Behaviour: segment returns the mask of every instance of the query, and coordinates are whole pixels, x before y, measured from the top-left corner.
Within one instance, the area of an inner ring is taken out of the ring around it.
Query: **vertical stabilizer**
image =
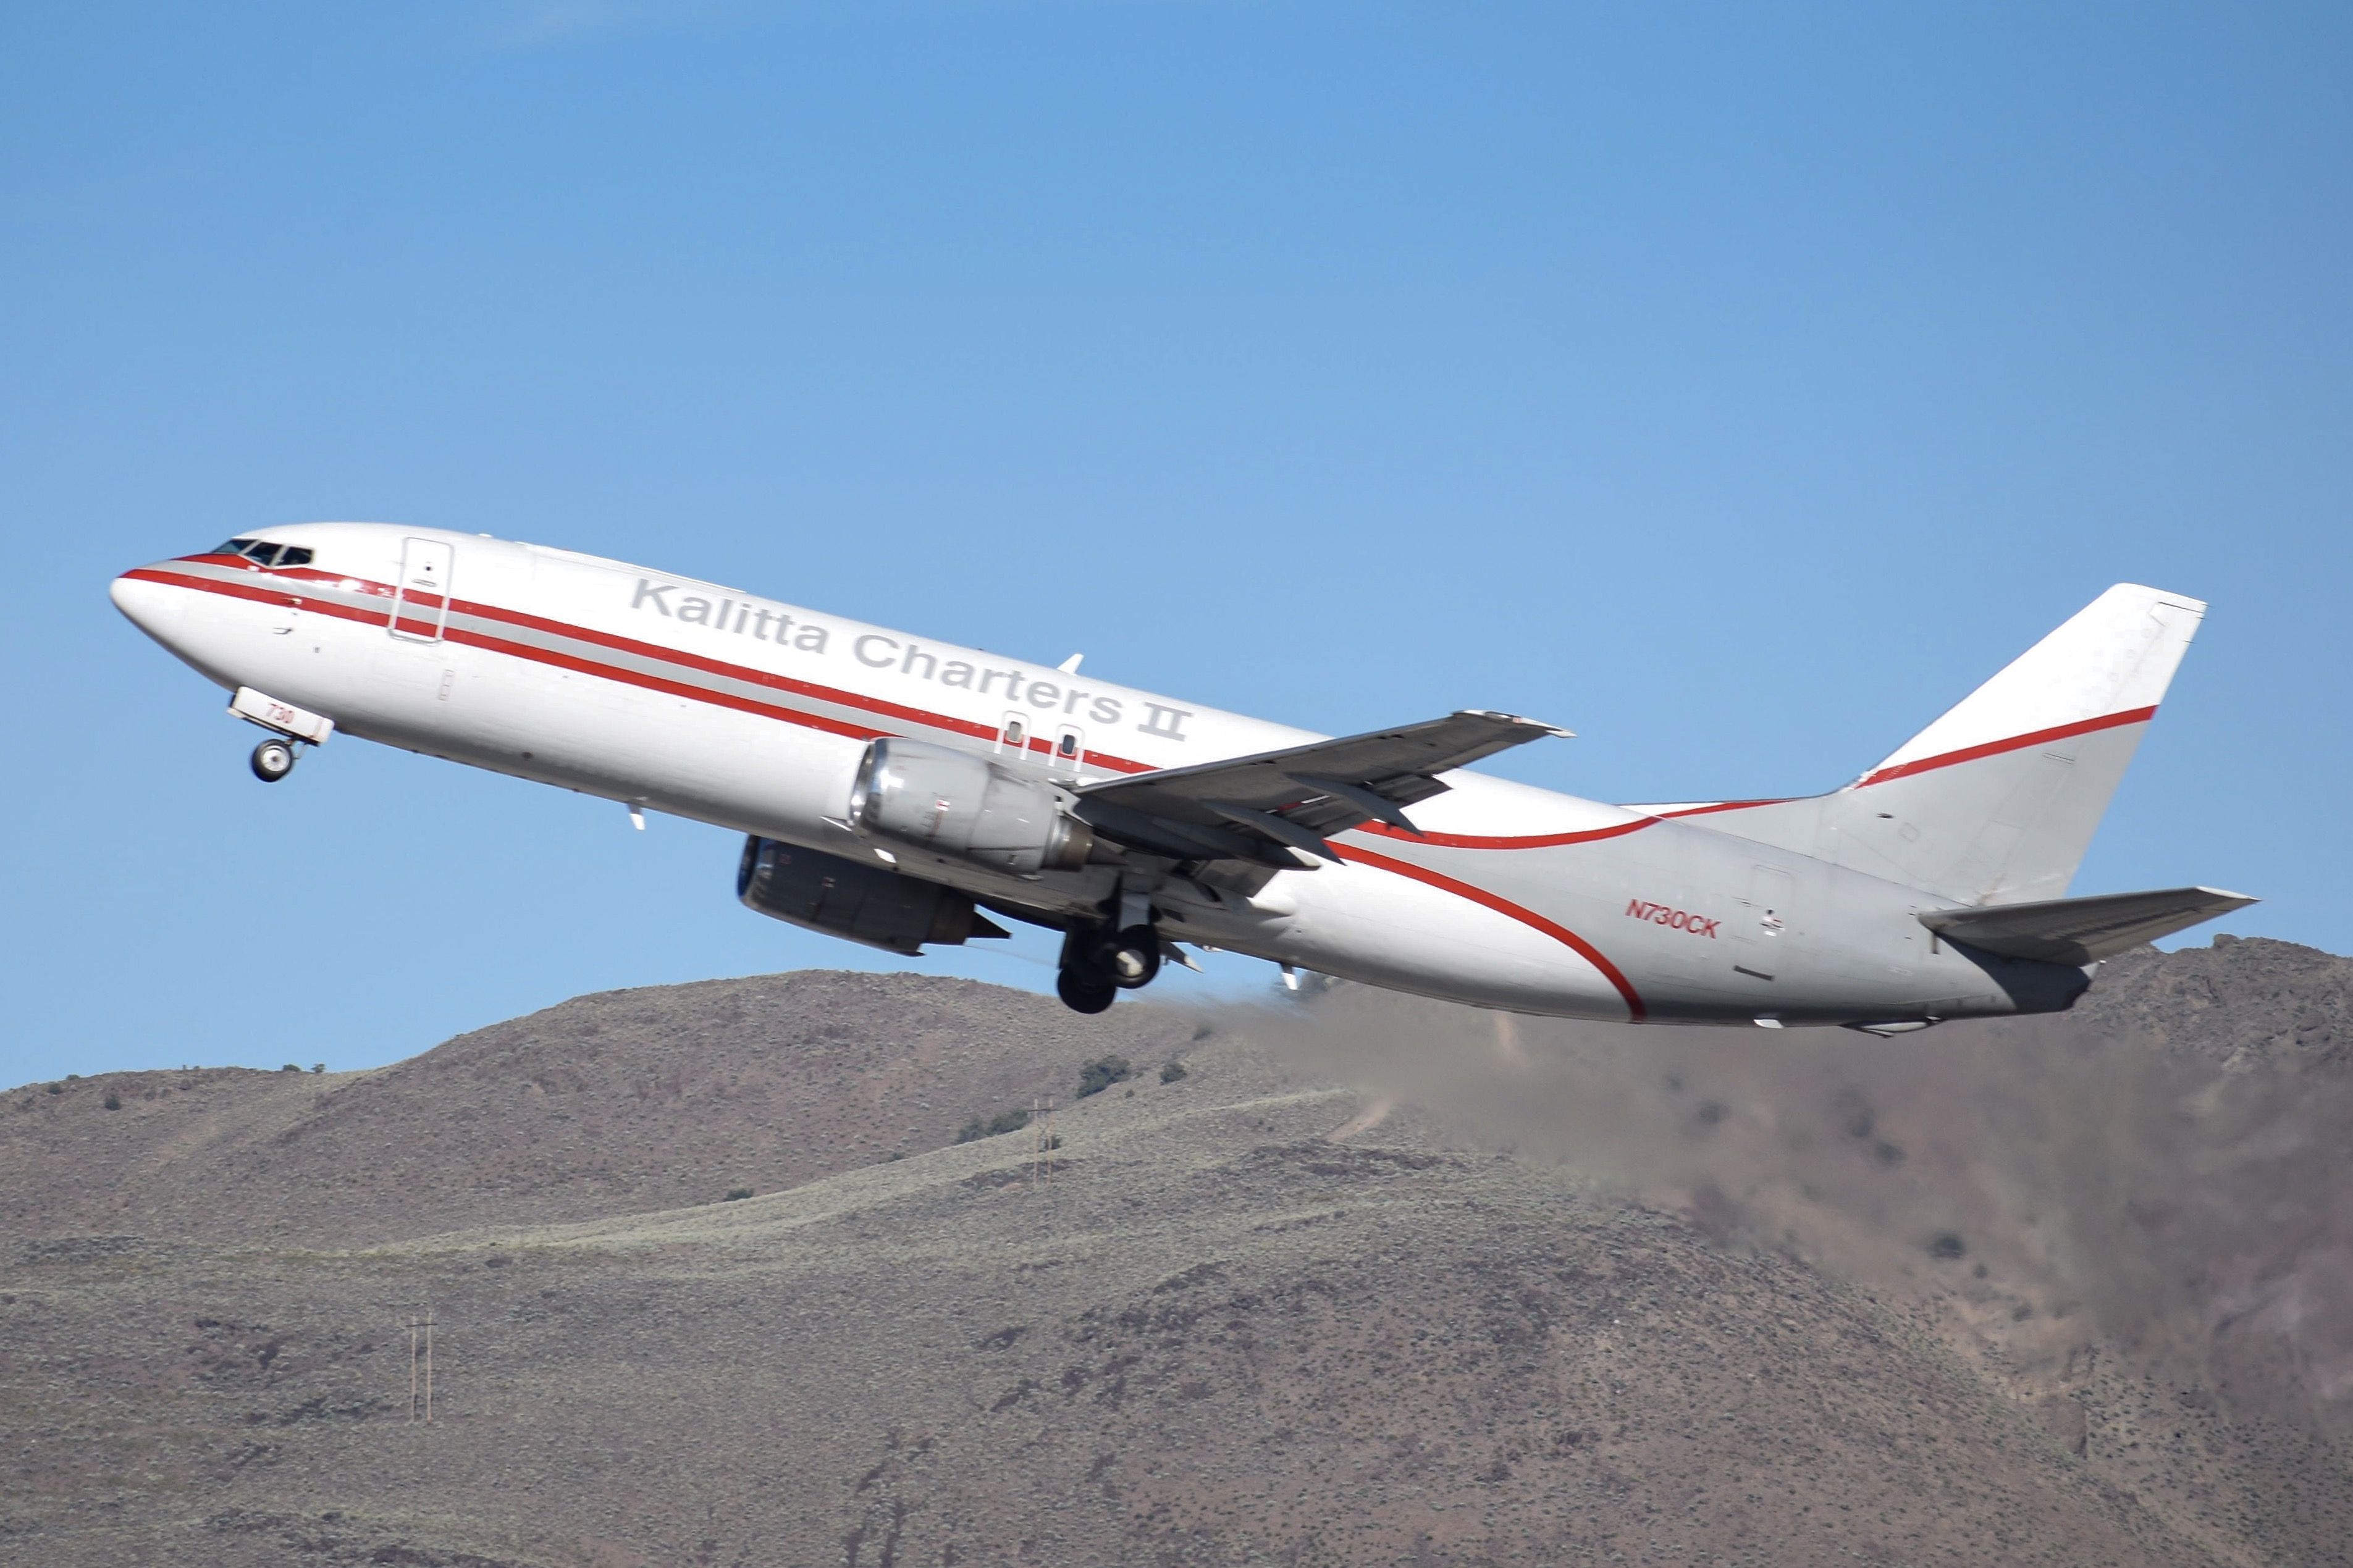
[[[2203,615],[2203,602],[2137,585],[2113,586],[1852,784],[1828,796],[1712,809],[1706,826],[1788,847],[1968,904],[1997,905],[2062,898]]]

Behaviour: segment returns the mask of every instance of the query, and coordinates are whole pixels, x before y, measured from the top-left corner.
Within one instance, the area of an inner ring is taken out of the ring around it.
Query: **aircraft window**
[[[1007,745],[1018,751],[1026,746],[1026,729],[1019,720],[1008,720],[1004,729],[1004,739]]]
[[[1057,754],[1065,759],[1076,758],[1079,751],[1079,736],[1077,731],[1066,730],[1060,734],[1057,746]]]
[[[306,547],[283,545],[248,538],[233,538],[218,546],[209,553],[241,555],[264,567],[291,567],[310,564],[313,558],[313,552]]]

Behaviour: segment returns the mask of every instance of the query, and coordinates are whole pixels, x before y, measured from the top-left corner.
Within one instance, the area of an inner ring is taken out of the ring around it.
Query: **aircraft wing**
[[[1285,868],[1314,864],[1301,856],[1337,859],[1324,837],[1373,819],[1415,833],[1402,808],[1447,790],[1438,775],[1530,741],[1572,732],[1514,715],[1465,710],[1438,720],[1250,756],[1098,782],[1080,787],[1075,813],[1103,834],[1135,847],[1187,858],[1237,858]]]
[[[2197,887],[1988,907],[1973,907],[1921,912],[1919,921],[1942,937],[2005,956],[2070,964],[2090,963],[2259,900],[2212,888]]]

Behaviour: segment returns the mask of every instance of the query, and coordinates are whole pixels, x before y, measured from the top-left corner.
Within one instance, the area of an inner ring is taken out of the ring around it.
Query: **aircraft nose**
[[[118,576],[111,584],[110,595],[117,609],[142,630],[161,642],[177,617],[179,595],[167,585],[141,576],[137,571]]]

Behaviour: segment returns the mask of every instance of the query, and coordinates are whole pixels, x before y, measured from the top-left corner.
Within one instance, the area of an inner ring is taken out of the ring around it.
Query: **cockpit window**
[[[313,551],[305,547],[283,545],[248,538],[233,538],[218,546],[209,553],[241,555],[264,567],[284,568],[309,564],[313,560]]]

